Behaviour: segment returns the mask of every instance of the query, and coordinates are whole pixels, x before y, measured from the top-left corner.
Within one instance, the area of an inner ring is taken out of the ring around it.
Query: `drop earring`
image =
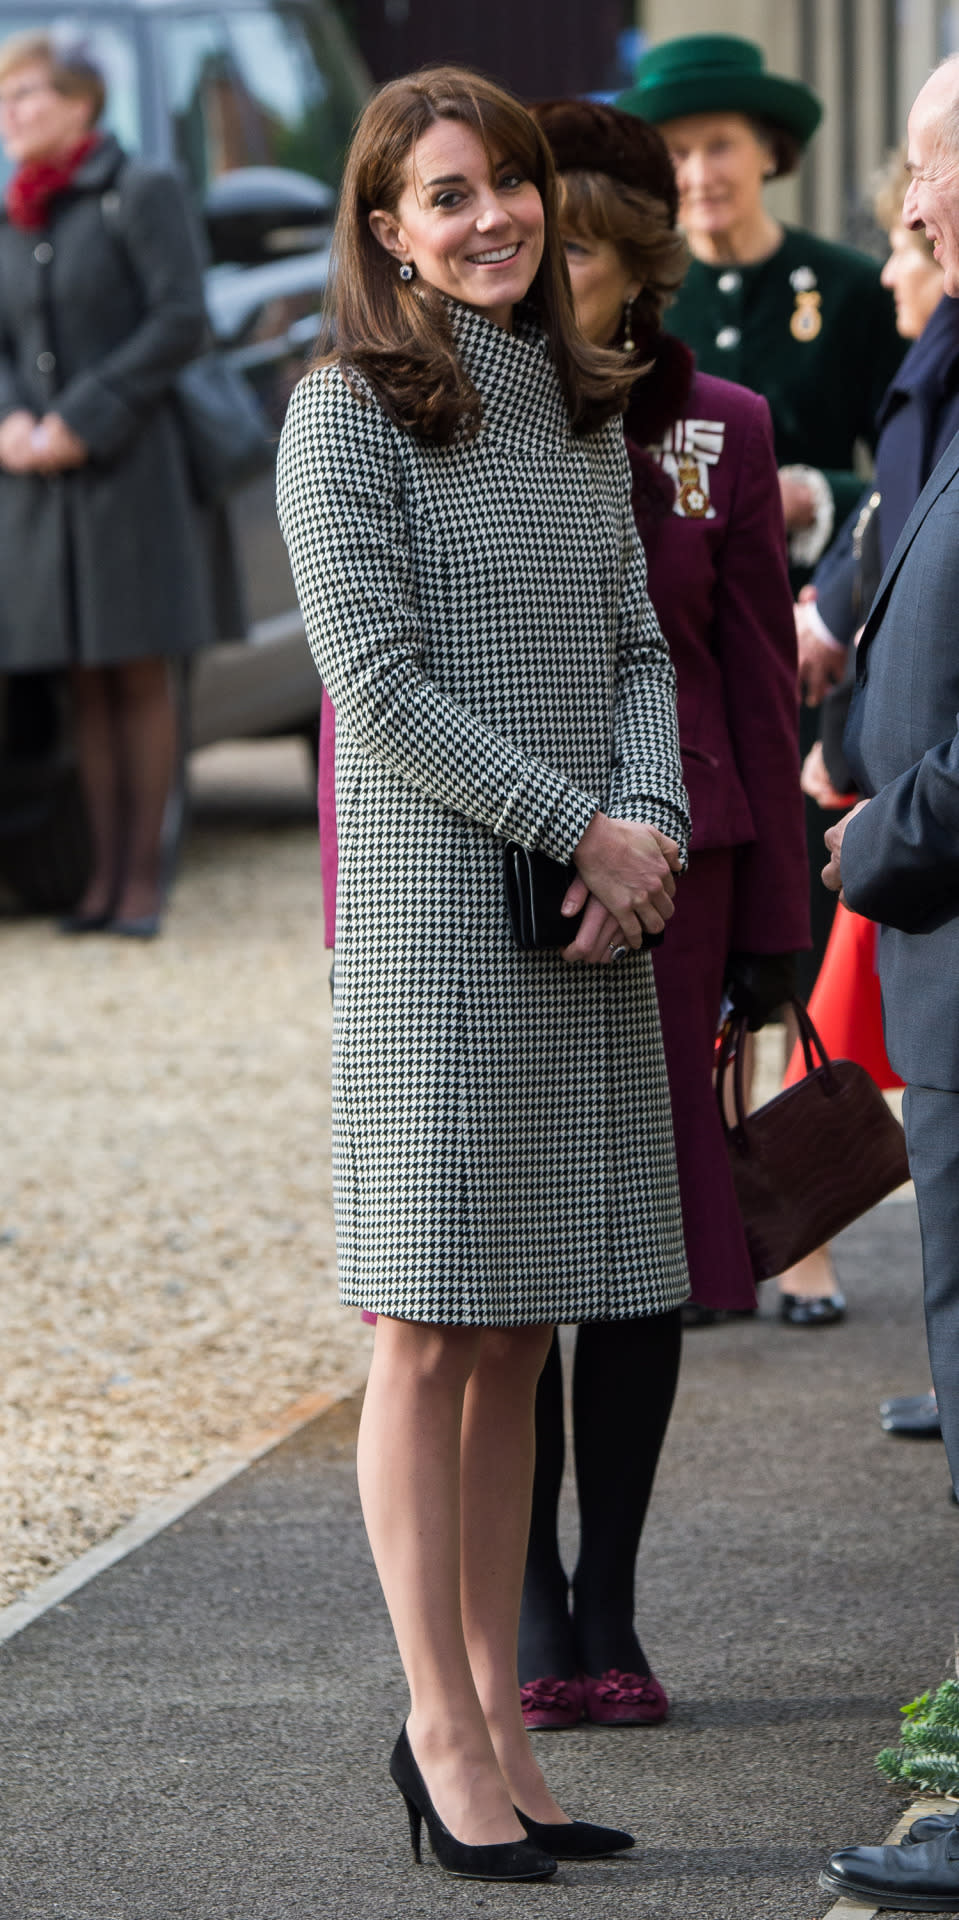
[[[403,261],[399,267],[399,276],[401,280],[407,283],[413,279],[414,275],[414,267],[409,261]]]
[[[632,321],[634,301],[634,297],[630,297],[625,303],[623,313],[623,339],[622,343],[623,349],[627,354],[632,354],[635,350],[636,345],[632,331]]]

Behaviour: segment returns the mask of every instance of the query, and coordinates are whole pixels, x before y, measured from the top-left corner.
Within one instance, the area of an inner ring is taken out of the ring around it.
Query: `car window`
[[[101,15],[88,14],[81,8],[67,12],[49,11],[31,7],[22,11],[0,9],[0,41],[23,31],[41,31],[61,26],[88,41],[94,58],[104,74],[107,87],[107,103],[100,125],[115,135],[126,150],[137,153],[142,146],[142,137],[137,52],[132,25],[119,20],[107,20]],[[0,150],[0,189],[4,185],[13,168]]]
[[[223,172],[249,165],[288,167],[337,184],[352,123],[365,95],[365,77],[346,41],[318,10],[305,15],[297,8],[261,8],[167,17],[160,24],[176,153],[198,193]]]

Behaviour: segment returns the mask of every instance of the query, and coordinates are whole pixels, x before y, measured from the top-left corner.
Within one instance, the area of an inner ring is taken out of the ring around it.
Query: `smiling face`
[[[680,198],[679,220],[694,246],[699,235],[711,241],[754,223],[761,210],[763,182],[775,164],[771,149],[761,140],[745,117],[737,113],[704,113],[670,121],[660,127],[673,161]]]
[[[437,119],[413,147],[407,180],[394,213],[380,208],[369,215],[370,227],[378,241],[400,262],[410,262],[420,280],[439,291],[478,310],[504,329],[511,326],[514,305],[526,295],[542,260],[545,236],[543,203],[536,187],[510,158],[494,147],[489,158],[476,132],[457,120]]]
[[[954,297],[959,296],[959,157],[947,135],[948,115],[955,109],[959,68],[955,62],[951,62],[935,72],[919,93],[908,120],[907,166],[911,178],[903,206],[903,226],[915,230],[922,226],[933,245],[934,257],[943,270],[943,291]]]
[[[609,239],[563,229],[563,240],[573,296],[577,324],[586,338],[595,345],[606,346],[614,340],[620,328],[626,303],[640,292],[640,283],[625,263],[615,243]]]
[[[919,236],[900,224],[890,230],[890,253],[881,273],[882,284],[892,291],[895,302],[897,329],[905,339],[919,338],[943,294],[944,288],[942,267],[928,254]]]
[[[14,68],[0,83],[0,137],[7,157],[19,165],[30,162],[54,161],[74,150],[89,131],[93,116],[92,102],[84,96],[66,96],[53,86],[49,67],[42,61],[31,61]]]

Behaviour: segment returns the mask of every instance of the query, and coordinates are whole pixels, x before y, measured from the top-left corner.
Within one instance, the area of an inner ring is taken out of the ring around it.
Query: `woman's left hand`
[[[627,945],[621,927],[615,918],[589,890],[584,880],[577,875],[569,888],[564,905],[571,914],[577,913],[585,904],[585,911],[575,939],[569,946],[561,950],[563,958],[570,964],[583,963],[591,965],[611,964],[615,955],[620,958]]]
[[[35,470],[42,472],[55,472],[79,467],[86,463],[88,456],[87,444],[75,434],[57,413],[47,413],[33,429],[32,442]]]

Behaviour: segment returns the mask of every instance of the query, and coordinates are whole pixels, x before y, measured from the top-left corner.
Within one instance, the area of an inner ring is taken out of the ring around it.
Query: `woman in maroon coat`
[[[560,169],[568,263],[580,326],[590,339],[634,353],[639,375],[624,425],[633,472],[633,507],[647,555],[650,593],[676,664],[682,757],[693,826],[691,855],[665,942],[654,959],[668,1072],[693,1301],[701,1311],[752,1309],[756,1296],[712,1087],[713,1048],[724,990],[758,1028],[789,992],[792,952],[808,944],[808,888],[797,748],[796,648],[782,511],[768,407],[762,397],[696,371],[688,349],[661,330],[662,308],[685,270],[685,249],[676,233],[677,197],[671,164],[661,136],[645,122],[596,103],[566,101],[535,109]],[[528,1726],[569,1726],[585,1715],[600,1724],[638,1724],[664,1718],[669,1701],[646,1661],[634,1625],[634,1572],[640,1534],[675,1390],[683,1309],[642,1320],[579,1327],[573,1381],[574,1436],[580,1516],[580,1551],[571,1586],[559,1555],[556,1524],[564,1451],[559,1341],[554,1341],[537,1399],[537,1469],[520,1641],[524,1712]]]

